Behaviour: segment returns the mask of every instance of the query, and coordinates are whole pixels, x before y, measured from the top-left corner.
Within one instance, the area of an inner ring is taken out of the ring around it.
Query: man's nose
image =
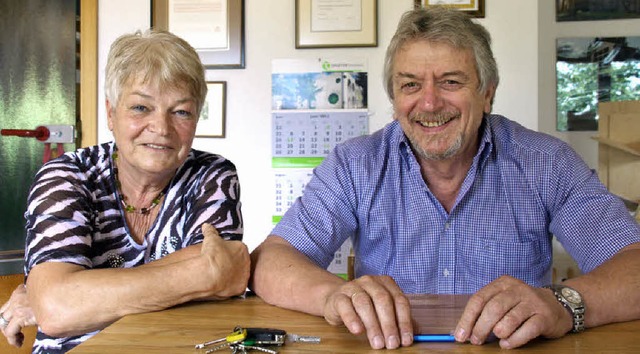
[[[423,85],[420,105],[423,110],[429,112],[433,112],[439,110],[442,106],[443,101],[440,90],[434,83],[428,83]]]

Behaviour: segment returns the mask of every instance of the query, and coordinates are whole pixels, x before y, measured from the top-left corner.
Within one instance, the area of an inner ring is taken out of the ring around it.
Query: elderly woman
[[[69,350],[124,315],[159,310],[192,300],[221,299],[243,294],[247,286],[250,262],[246,246],[241,242],[243,229],[240,209],[238,177],[234,165],[221,156],[191,149],[196,127],[207,91],[203,67],[196,52],[187,42],[167,32],[149,31],[122,36],[112,44],[106,68],[106,107],[109,126],[115,141],[69,153],[44,165],[37,175],[28,199],[25,267],[27,298],[39,327],[33,353],[61,353]],[[11,306],[3,306],[3,317],[9,324],[4,330],[6,336],[19,334],[21,324],[16,323],[9,334],[12,319]]]

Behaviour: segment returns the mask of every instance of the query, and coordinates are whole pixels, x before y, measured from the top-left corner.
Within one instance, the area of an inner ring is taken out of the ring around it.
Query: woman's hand
[[[1,331],[6,338],[9,344],[20,348],[23,345],[24,335],[21,330],[26,327],[36,325],[36,320],[27,298],[26,287],[21,283],[13,292],[10,298],[0,309],[0,314],[4,320],[0,326]]]
[[[239,241],[227,241],[222,239],[216,229],[209,224],[203,224],[202,229],[204,237],[200,254],[208,259],[211,267],[211,273],[213,274],[212,289],[212,293],[207,296],[221,299],[243,294],[247,288],[250,274],[250,258],[247,246],[243,243]]]

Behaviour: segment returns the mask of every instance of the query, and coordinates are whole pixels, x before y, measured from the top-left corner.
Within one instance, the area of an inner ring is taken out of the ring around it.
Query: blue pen
[[[414,336],[414,342],[455,342],[455,338],[453,335],[447,334],[417,334],[415,335]]]

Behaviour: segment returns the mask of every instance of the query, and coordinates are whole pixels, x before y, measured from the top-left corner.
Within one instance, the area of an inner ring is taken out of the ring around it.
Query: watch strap
[[[581,300],[579,304],[570,303],[565,297],[562,293],[562,288],[567,288],[581,296],[576,290],[567,286],[562,285],[552,284],[553,285],[544,286],[544,288],[548,288],[552,290],[558,302],[569,312],[572,317],[573,321],[573,327],[571,332],[578,333],[585,330],[584,318],[585,310],[584,304]]]

